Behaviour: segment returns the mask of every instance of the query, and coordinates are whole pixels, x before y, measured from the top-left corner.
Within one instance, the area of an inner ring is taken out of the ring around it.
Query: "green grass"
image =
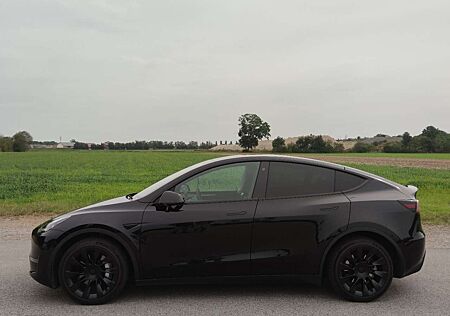
[[[99,201],[133,192],[139,191],[165,176],[192,164],[223,155],[223,153],[195,152],[133,151],[52,151],[48,150],[23,153],[0,153],[0,215],[18,215],[38,213],[57,213],[67,211]],[[450,170],[441,170],[418,168],[409,168],[355,164],[346,164],[354,167],[371,172],[403,184],[412,184],[419,187],[418,199],[420,199],[422,216],[426,222],[439,223],[450,223]],[[422,154],[386,154],[390,157]],[[356,154],[364,157],[378,154]],[[425,158],[421,156],[413,158]]]
[[[0,153],[0,215],[16,215],[38,213],[48,213],[62,212],[77,208],[99,201],[139,191],[170,174],[185,167],[204,160],[220,156],[220,154],[201,152],[152,152],[100,151],[96,152],[82,151],[38,151],[23,153]]]
[[[445,170],[418,168],[408,168],[392,166],[381,166],[357,164],[348,164],[345,165],[376,174],[404,185],[409,184],[413,185],[419,188],[417,196],[420,202],[421,215],[424,221],[431,223],[443,223],[450,224],[450,170]]]
[[[399,158],[422,159],[433,159],[450,160],[450,153],[391,153],[374,152],[370,153],[339,153],[317,154],[295,154],[297,155],[306,156],[304,157],[311,156],[320,156],[322,155],[327,156],[327,155],[331,156],[354,157],[358,157],[381,158]]]

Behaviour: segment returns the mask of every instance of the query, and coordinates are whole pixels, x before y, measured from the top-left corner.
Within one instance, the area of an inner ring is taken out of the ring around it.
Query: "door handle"
[[[320,211],[331,211],[338,210],[339,208],[339,206],[334,206],[332,207],[320,208]]]
[[[228,216],[239,216],[244,215],[248,212],[246,211],[230,211],[232,212],[228,212],[227,215]]]

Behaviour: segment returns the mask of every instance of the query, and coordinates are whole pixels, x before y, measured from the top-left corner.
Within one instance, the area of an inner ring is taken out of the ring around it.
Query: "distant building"
[[[33,149],[49,149],[56,148],[56,145],[44,144],[32,144],[29,146]]]
[[[76,143],[70,142],[61,142],[57,144],[56,148],[59,149],[66,149],[64,148],[72,149],[74,148],[74,144]]]

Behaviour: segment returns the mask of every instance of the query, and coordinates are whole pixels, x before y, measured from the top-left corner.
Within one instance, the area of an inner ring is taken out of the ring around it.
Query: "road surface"
[[[391,315],[450,315],[450,248],[442,236],[434,240],[433,235],[427,249],[427,256],[423,269],[417,274],[401,279],[395,279],[387,293],[374,303],[352,303],[341,300],[328,290],[316,286],[301,284],[200,285],[168,286],[135,287],[130,286],[120,298],[112,303],[100,306],[81,306],[72,302],[61,289],[52,290],[35,282],[28,274],[28,256],[30,244],[29,239],[19,234],[17,238],[0,238],[0,315],[131,315],[135,314],[150,315],[222,315],[226,314],[247,315],[344,315],[372,315],[376,314]],[[443,230],[448,235],[448,227]]]

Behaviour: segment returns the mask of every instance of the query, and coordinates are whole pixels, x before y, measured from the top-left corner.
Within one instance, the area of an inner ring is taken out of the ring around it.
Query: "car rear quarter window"
[[[362,184],[365,180],[365,179],[356,175],[350,174],[346,172],[336,171],[335,190],[337,192],[345,191],[350,190],[357,187]]]
[[[330,193],[334,192],[334,177],[335,171],[331,169],[304,164],[279,162],[271,162],[270,164],[266,195],[267,198],[288,197]]]

